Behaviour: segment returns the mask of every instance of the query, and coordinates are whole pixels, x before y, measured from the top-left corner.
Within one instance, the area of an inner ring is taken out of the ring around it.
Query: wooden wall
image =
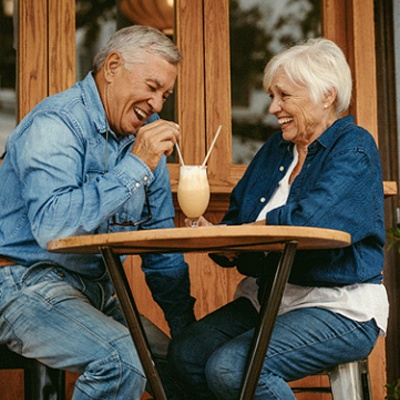
[[[176,0],[178,27],[177,42],[185,56],[178,82],[178,120],[187,135],[181,146],[191,162],[201,162],[219,123],[224,123],[224,131],[214,151],[215,159],[210,160],[212,191],[212,200],[206,216],[212,222],[218,223],[227,207],[229,191],[244,171],[245,166],[232,165],[230,160],[231,142],[230,129],[229,54],[221,51],[228,48],[227,1],[201,0]],[[19,2],[18,57],[19,119],[23,116],[42,98],[71,86],[75,79],[75,0],[25,0]],[[352,66],[355,88],[352,110],[360,124],[367,128],[377,139],[377,93],[375,79],[375,65],[373,0],[322,0],[324,35],[336,41],[346,53]],[[230,300],[240,277],[236,271],[216,267],[205,254],[191,254],[186,257],[190,267],[193,294],[197,299],[195,310],[199,318]],[[163,329],[167,330],[161,311],[152,300],[135,257],[130,257],[125,265],[140,310]],[[386,369],[385,342],[381,340],[370,358],[371,381],[375,400],[380,400],[385,398]],[[22,372],[1,370],[0,375],[0,400],[22,399]],[[71,398],[76,374],[67,374],[67,399]],[[179,166],[170,165],[172,185],[175,191]],[[326,400],[329,395],[298,395],[298,399]],[[386,193],[397,194],[396,183],[385,182]],[[312,377],[301,381],[301,385],[313,385],[321,377]],[[177,226],[183,226],[183,215],[177,214]],[[192,40],[187,40],[189,31]]]

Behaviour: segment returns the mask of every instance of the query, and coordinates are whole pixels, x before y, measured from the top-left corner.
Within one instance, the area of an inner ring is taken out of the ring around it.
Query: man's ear
[[[120,69],[123,68],[124,62],[124,61],[121,55],[118,51],[114,51],[110,52],[106,59],[103,67],[103,71],[104,77],[107,82],[111,82]]]

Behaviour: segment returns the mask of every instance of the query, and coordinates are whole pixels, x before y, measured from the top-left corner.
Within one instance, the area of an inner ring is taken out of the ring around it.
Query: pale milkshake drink
[[[205,166],[203,167],[199,165],[185,165],[180,167],[180,174],[177,195],[179,205],[183,212],[188,218],[195,219],[199,218],[205,211],[209,203],[210,197],[210,189],[207,176],[207,170]]]

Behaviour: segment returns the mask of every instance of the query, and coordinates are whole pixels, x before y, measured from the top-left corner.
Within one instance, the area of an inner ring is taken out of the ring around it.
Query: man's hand
[[[180,133],[180,129],[179,125],[173,122],[164,120],[157,120],[140,128],[137,133],[135,142],[131,152],[133,154],[139,158],[153,171],[157,166],[163,154],[169,156],[172,152],[174,146],[181,136]]]

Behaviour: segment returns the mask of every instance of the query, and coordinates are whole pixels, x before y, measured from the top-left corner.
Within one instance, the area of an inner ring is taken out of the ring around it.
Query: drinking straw
[[[203,162],[201,166],[204,167],[205,167],[206,164],[213,148],[218,137],[222,128],[222,125],[219,125],[218,129],[209,149],[204,161]]]
[[[182,166],[184,166],[185,165],[183,159],[178,143],[176,143],[176,147],[179,159]]]

